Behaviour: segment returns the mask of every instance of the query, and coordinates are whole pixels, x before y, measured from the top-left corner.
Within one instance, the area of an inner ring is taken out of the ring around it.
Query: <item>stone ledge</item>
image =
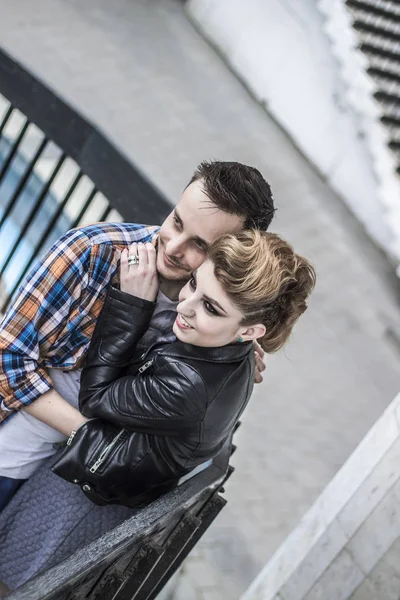
[[[400,526],[394,526],[400,522],[399,506],[400,488],[400,472],[398,468],[400,456],[400,393],[371,429],[348,460],[329,484],[297,527],[278,550],[245,594],[241,600],[275,600],[278,594],[283,600],[311,600],[319,597],[319,590],[331,590],[329,597],[346,599],[350,596],[400,536]]]

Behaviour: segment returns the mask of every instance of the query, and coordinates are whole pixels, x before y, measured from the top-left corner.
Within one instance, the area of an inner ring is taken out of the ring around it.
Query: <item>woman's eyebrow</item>
[[[204,294],[203,295],[203,299],[209,302],[210,304],[215,305],[226,315],[227,315],[227,313],[223,307],[215,300]],[[195,282],[197,283],[197,268],[196,270],[192,272],[192,276]]]

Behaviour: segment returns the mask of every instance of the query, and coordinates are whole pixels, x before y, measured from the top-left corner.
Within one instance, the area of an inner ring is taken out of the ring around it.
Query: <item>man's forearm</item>
[[[79,411],[67,402],[55,389],[51,389],[29,405],[22,409],[39,420],[68,436],[88,419],[82,415]]]

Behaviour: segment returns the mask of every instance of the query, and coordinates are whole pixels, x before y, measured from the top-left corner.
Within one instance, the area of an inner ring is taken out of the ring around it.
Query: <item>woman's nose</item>
[[[182,303],[184,301],[191,295],[191,291],[189,282],[187,282],[180,291],[178,297],[179,303]]]
[[[177,312],[180,312],[188,317],[190,317],[194,316],[195,312],[194,308],[194,304],[191,297],[186,297],[184,298],[180,297],[180,301],[177,307]]]

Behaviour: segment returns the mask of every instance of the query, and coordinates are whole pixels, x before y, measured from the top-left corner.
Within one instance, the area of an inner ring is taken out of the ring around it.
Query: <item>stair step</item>
[[[382,115],[381,119],[383,123],[391,123],[396,126],[400,124],[400,104],[393,102],[386,102],[382,100],[380,102],[382,109]]]
[[[400,81],[400,62],[393,60],[393,59],[375,54],[368,54],[368,71],[373,78],[380,77],[384,77],[388,79],[392,79],[396,81]]]
[[[386,125],[386,128],[389,133],[390,137],[390,142],[391,144],[395,144],[400,146],[400,122],[399,125]]]
[[[394,21],[400,21],[400,4],[389,0],[346,0],[346,5],[350,8],[360,9],[365,10],[371,13],[376,15],[380,15],[388,18]]]
[[[377,87],[377,94],[380,95],[386,95],[386,96],[394,99],[398,99],[400,104],[400,82],[386,78],[386,77],[377,76],[373,78],[375,83]]]
[[[396,60],[400,60],[400,41],[395,41],[372,32],[358,31],[359,45],[362,51],[363,51],[367,54],[377,54],[383,56],[388,56],[393,58]]]
[[[349,8],[353,21],[353,26],[358,31],[369,31],[396,41],[400,41],[400,22],[397,22],[387,16],[377,15],[369,11],[362,9],[355,9]]]

